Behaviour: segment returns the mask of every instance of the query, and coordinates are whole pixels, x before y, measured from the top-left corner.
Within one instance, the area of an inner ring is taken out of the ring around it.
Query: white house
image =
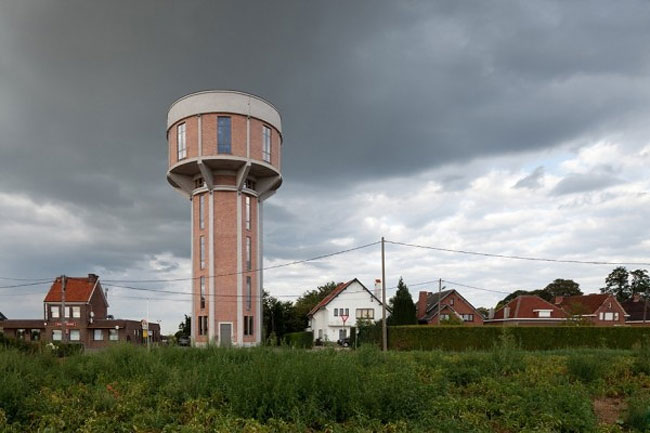
[[[376,283],[375,294],[368,289],[356,278],[346,283],[340,283],[331,294],[326,297],[308,313],[309,325],[306,331],[312,331],[314,340],[331,341],[335,342],[350,335],[350,328],[356,326],[357,320],[361,318],[376,321],[382,318],[382,305],[380,299],[380,292]]]

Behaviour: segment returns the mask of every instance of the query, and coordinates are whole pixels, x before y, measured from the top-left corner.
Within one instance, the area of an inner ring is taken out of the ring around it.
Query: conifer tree
[[[400,277],[395,296],[391,298],[389,302],[392,312],[387,322],[390,326],[417,324],[416,309],[415,305],[409,292],[408,288],[403,281],[402,277]]]

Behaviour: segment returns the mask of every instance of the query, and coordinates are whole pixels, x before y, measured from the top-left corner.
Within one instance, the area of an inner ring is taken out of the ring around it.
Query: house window
[[[205,197],[206,196],[202,195],[199,198],[199,227],[201,230],[205,228],[204,208],[205,206]]]
[[[119,341],[119,337],[118,330],[116,329],[109,329],[109,340],[112,341]]]
[[[231,154],[231,118],[223,116],[218,116],[218,138],[217,136],[218,144],[218,153],[221,154]]]
[[[371,309],[356,309],[356,318],[370,319],[374,319],[374,309],[370,308]]]
[[[200,269],[204,269],[205,267],[205,240],[204,236],[200,236],[200,249],[199,253],[200,261]]]
[[[334,310],[334,316],[337,317],[339,312],[339,310],[340,309],[336,308]]]
[[[614,314],[614,321],[618,321],[619,319],[619,314],[620,313],[616,312]]]
[[[245,213],[246,229],[249,230],[251,229],[251,199],[248,195],[245,198]]]
[[[199,316],[199,335],[207,335],[208,331],[208,316]]]
[[[62,339],[62,330],[53,330],[52,333],[52,340],[55,341],[61,341]]]
[[[20,340],[24,340],[25,336],[25,329],[17,329],[16,332],[16,339]]]
[[[76,329],[72,329],[71,331],[70,329],[70,341],[80,341],[80,330]]]
[[[177,159],[180,160],[186,158],[187,154],[186,143],[186,136],[185,132],[186,128],[186,123],[180,123],[177,128]]]
[[[249,272],[252,268],[252,252],[251,237],[247,237],[246,240],[246,263],[247,269]]]
[[[539,310],[538,313],[538,317],[541,318],[550,318],[551,316],[552,310]]]
[[[349,308],[345,308],[345,315],[348,316],[349,316]]]
[[[449,305],[453,306],[454,304],[454,298],[450,298],[449,301]]]
[[[263,160],[270,163],[271,161],[271,130],[268,126],[263,126]]]
[[[103,341],[104,339],[104,334],[102,329],[95,329],[93,332],[93,340],[96,341]]]
[[[205,308],[205,276],[201,276],[200,279],[200,308],[203,309]]]
[[[254,334],[254,321],[253,316],[244,316],[244,335],[246,336],[250,336]]]
[[[73,318],[80,318],[81,316],[80,310],[80,306],[72,306],[70,307],[69,308],[69,313],[68,317]]]
[[[31,342],[32,341],[40,341],[41,339],[41,330],[39,329],[32,329],[30,335]]]
[[[442,321],[449,320],[449,314],[441,314],[440,319]]]
[[[246,279],[247,291],[247,310],[251,310],[252,298],[252,286],[251,277],[247,275]]]
[[[60,316],[60,307],[58,306],[50,306],[50,317],[53,318],[59,318]]]
[[[473,322],[474,319],[474,315],[472,314],[462,314],[461,317],[463,321],[468,322]]]
[[[614,313],[612,312],[605,312],[604,314],[604,318],[601,320],[608,321],[613,321],[614,319]],[[603,314],[602,312],[601,314]]]

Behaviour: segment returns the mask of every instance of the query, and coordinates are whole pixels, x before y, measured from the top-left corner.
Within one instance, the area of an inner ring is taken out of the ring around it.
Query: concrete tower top
[[[215,90],[209,90],[190,94],[182,97],[170,105],[168,113],[167,124],[167,130],[173,125],[180,120],[195,115],[214,112],[225,112],[257,118],[272,125],[278,132],[282,133],[281,117],[279,111],[269,102],[260,97],[250,94],[237,91]]]

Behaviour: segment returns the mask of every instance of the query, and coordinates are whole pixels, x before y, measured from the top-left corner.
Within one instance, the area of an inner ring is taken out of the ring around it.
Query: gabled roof
[[[593,314],[612,296],[607,294],[590,294],[586,295],[564,297],[557,305],[570,314]]]
[[[66,277],[65,294],[65,302],[80,302],[84,303],[89,302],[96,287],[99,286],[99,279],[95,276],[91,276],[87,277]],[[51,287],[45,298],[44,302],[62,302],[62,290],[61,277],[57,277]]]
[[[319,310],[327,305],[349,286],[354,282],[356,282],[373,298],[381,305],[381,301],[370,291],[356,278],[345,283],[341,283],[328,295],[322,300],[309,312],[307,316],[312,316]],[[387,310],[391,311],[390,310],[387,306]]]
[[[565,311],[537,296],[531,295],[522,295],[512,300],[495,312],[493,319],[500,320],[504,319],[504,312],[506,308],[509,308],[509,316],[504,320],[512,319],[535,319],[540,318],[536,310],[551,310],[551,318],[562,319],[568,317]]]
[[[6,316],[4,316],[0,311],[0,320],[5,320],[7,319]]]
[[[646,309],[646,303],[644,299],[634,300],[631,299],[620,303],[623,308],[628,315],[626,319],[628,321],[644,321],[644,309]],[[650,322],[650,303],[649,303],[646,310],[645,317],[648,322]]]
[[[438,304],[450,295],[455,292],[462,300],[474,310],[476,314],[480,314],[470,302],[462,296],[459,292],[454,289],[449,289],[444,291],[436,292],[428,292],[427,297],[427,303],[425,313],[423,317],[418,317],[418,320],[425,320],[429,323],[438,313]],[[418,307],[419,299],[416,303],[416,312]],[[453,308],[451,308],[453,312],[457,314]]]

